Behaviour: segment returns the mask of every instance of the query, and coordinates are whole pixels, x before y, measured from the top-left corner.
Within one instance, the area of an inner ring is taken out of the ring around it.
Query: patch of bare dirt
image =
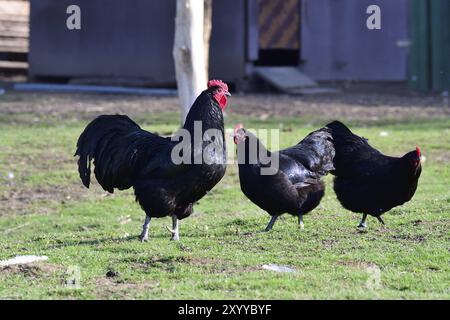
[[[85,188],[81,184],[77,185],[75,184],[65,185],[61,187],[57,186],[47,185],[32,187],[21,184],[15,184],[9,188],[0,191],[0,216],[13,215],[23,215],[32,213],[47,214],[53,212],[53,205],[64,204],[74,201],[86,200],[94,195],[103,196],[103,193],[87,193]],[[37,207],[30,208],[34,203],[47,204]]]
[[[403,234],[399,234],[397,235],[393,235],[392,238],[396,240],[403,240],[416,243],[421,243],[425,241],[426,239],[426,237],[422,235],[413,235]]]
[[[174,97],[158,97],[123,95],[78,94],[36,93],[21,93],[11,92],[4,95],[0,101],[0,115],[13,118],[18,122],[21,120],[25,122],[38,122],[41,117],[48,118],[59,119],[67,121],[89,120],[101,114],[126,114],[131,116],[146,113],[175,112],[179,112],[178,99]],[[22,114],[28,115],[25,119],[16,117]]]
[[[439,151],[433,151],[433,153],[434,154],[430,155],[430,160],[440,163],[450,163],[450,150],[441,150]]]
[[[128,282],[123,281],[119,279],[110,278],[104,277],[106,278],[99,278],[95,280],[95,296],[99,299],[111,299],[111,296],[117,296],[123,298],[131,298],[135,295],[132,294],[138,292],[143,292],[149,290],[157,288],[160,284],[156,281],[148,281],[136,283]]]
[[[335,245],[339,243],[339,241],[335,239],[325,239],[321,241],[322,245],[327,249],[332,249]]]
[[[365,269],[367,268],[376,266],[375,264],[368,262],[364,261],[346,260],[338,260],[336,263],[336,264],[353,268]]]
[[[62,271],[62,267],[58,265],[47,263],[40,262],[38,263],[29,264],[21,265],[14,265],[10,266],[0,267],[0,275],[15,275],[19,274],[27,277],[34,278],[39,278],[51,276],[57,273]]]
[[[138,269],[144,272],[151,268],[156,268],[159,270],[163,270],[167,272],[176,272],[177,264],[188,265],[201,268],[203,272],[213,274],[217,273],[228,274],[234,274],[261,270],[261,268],[257,266],[253,266],[246,267],[230,265],[220,260],[204,257],[162,257],[154,256],[150,260],[131,263],[132,268]]]
[[[133,267],[138,269],[145,270],[150,268],[154,268],[163,269],[167,271],[174,271],[177,264],[188,264],[196,266],[200,265],[202,266],[213,265],[215,264],[214,260],[206,258],[192,257],[166,257],[152,256],[149,260],[132,263]]]
[[[441,221],[426,221],[418,219],[419,220],[415,220],[411,223],[415,226],[424,226],[433,228],[434,227],[443,225],[443,222]]]
[[[348,96],[340,95],[334,95],[311,97],[306,97],[267,95],[256,95],[244,96],[235,98],[231,104],[231,109],[236,113],[254,117],[265,120],[272,117],[301,117],[318,120],[345,119],[348,121],[362,121],[371,122],[391,120],[441,118],[450,116],[450,106],[439,97],[425,97],[420,98],[407,96],[399,97],[394,95],[389,97],[382,94],[352,94]]]
[[[450,103],[448,98],[438,94],[421,94],[413,93],[397,85],[353,85],[348,87],[341,86],[342,92],[336,94],[297,96],[278,94],[234,94],[229,103],[226,113],[255,117],[263,120],[275,117],[303,117],[307,119],[323,120],[340,119],[371,122],[391,120],[439,118],[450,117]],[[178,101],[177,97],[158,97],[125,95],[30,93],[7,92],[0,101],[0,114],[21,121],[33,121],[33,117],[50,117],[67,121],[84,119],[89,120],[100,114],[110,114],[119,113],[137,117],[147,114],[155,114],[163,112],[179,112]],[[27,115],[26,119],[16,116]]]

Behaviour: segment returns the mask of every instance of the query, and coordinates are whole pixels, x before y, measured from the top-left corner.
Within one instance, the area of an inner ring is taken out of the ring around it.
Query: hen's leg
[[[278,217],[279,216],[275,215],[271,217],[271,219],[268,224],[265,230],[266,232],[270,231],[273,227],[274,224]]]
[[[299,225],[300,229],[304,229],[303,216],[301,213],[299,213],[298,220]]]
[[[172,228],[171,230],[168,226],[167,228],[172,234],[171,240],[179,240],[179,232],[178,223],[178,219],[176,215],[173,215],[172,218]]]
[[[151,219],[151,218],[146,215],[145,220],[143,225],[143,229],[141,234],[139,238],[141,241],[142,242],[148,241],[148,232]]]
[[[367,214],[363,214],[363,217],[358,226],[358,228],[364,228],[362,229],[366,228],[367,224],[366,226],[366,222]]]
[[[383,226],[385,226],[385,222],[384,221],[381,217],[382,216],[378,216],[377,218],[379,222],[383,224]]]

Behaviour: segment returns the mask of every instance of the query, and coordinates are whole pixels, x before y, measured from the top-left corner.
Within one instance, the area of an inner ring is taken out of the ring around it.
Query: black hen
[[[115,188],[121,190],[133,187],[138,202],[147,215],[140,238],[143,242],[148,239],[148,230],[151,217],[173,216],[172,239],[178,240],[178,220],[188,217],[192,212],[193,204],[199,200],[221,180],[225,173],[226,165],[226,153],[224,139],[223,111],[226,105],[226,98],[229,94],[227,85],[221,81],[213,80],[208,83],[208,89],[201,93],[192,106],[182,129],[190,135],[182,137],[188,141],[182,141],[187,148],[181,149],[182,145],[170,138],[165,138],[141,129],[138,125],[125,115],[101,115],[89,124],[79,138],[75,155],[79,155],[78,166],[80,177],[86,188],[90,185],[91,160],[94,160],[96,178],[103,189],[112,193]],[[195,133],[202,140],[194,142]],[[208,134],[204,136],[205,130],[216,129]],[[206,164],[202,159],[209,159]],[[174,161],[177,156],[182,158]],[[194,127],[199,131],[194,133]]]
[[[271,230],[278,216],[285,212],[298,217],[300,228],[303,228],[303,216],[318,206],[324,194],[325,185],[320,179],[333,168],[334,149],[328,129],[321,129],[311,133],[295,146],[276,152],[270,152],[265,147],[253,134],[240,127],[236,127],[234,140],[237,145],[240,185],[243,192],[249,199],[272,216],[270,221],[265,230]]]
[[[396,206],[402,205],[413,197],[416,190],[421,172],[420,150],[417,146],[415,151],[409,152],[402,157],[392,157],[384,155],[369,145],[367,139],[355,135],[341,122],[335,121],[325,126],[331,130],[336,152],[334,164],[335,169],[332,173],[336,176],[334,180],[334,189],[338,199],[343,207],[351,211],[364,214],[359,226],[365,229],[367,214],[375,217],[384,224],[381,215]]]

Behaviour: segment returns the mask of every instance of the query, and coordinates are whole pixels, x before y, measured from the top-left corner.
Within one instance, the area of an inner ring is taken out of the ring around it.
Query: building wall
[[[174,30],[175,0],[31,0],[29,72],[31,77],[47,76],[77,78],[81,77],[102,78],[138,78],[154,85],[176,84],[172,52]],[[317,80],[407,80],[407,48],[398,45],[408,40],[408,0],[301,0],[301,66],[308,75]],[[232,82],[243,80],[246,74],[246,64],[256,59],[258,31],[257,9],[257,0],[213,0],[213,26],[210,59],[210,77]],[[80,5],[82,12],[82,31],[71,31],[66,28],[66,8],[72,4]],[[382,30],[368,30],[366,26],[366,7],[374,3],[381,7]]]
[[[103,78],[138,78],[155,85],[175,84],[175,75],[172,51],[174,36],[175,0],[31,0],[31,12],[30,21],[31,27],[29,64],[30,62],[30,77],[61,77],[78,78],[82,77]],[[213,0],[213,27],[211,43],[210,76],[231,82],[244,76],[245,59],[244,0],[231,1],[223,0]],[[82,29],[74,31],[66,29],[66,8],[73,4],[80,5],[81,11]]]
[[[409,0],[302,0],[302,26],[301,57],[304,61],[303,70],[315,80],[407,80],[408,64],[407,60],[408,48],[401,45],[409,39],[408,30]],[[369,30],[366,26],[367,17],[366,10],[368,6],[375,4],[381,8],[381,30]]]
[[[36,76],[89,77],[145,77],[156,82],[169,82],[174,80],[174,67],[171,59],[161,59],[161,57],[171,57],[172,49],[167,37],[173,33],[174,1],[168,1],[164,7],[160,8],[157,1],[127,0],[127,5],[123,6],[123,1],[117,0],[100,1],[96,0],[60,0],[56,1],[48,0],[31,0],[30,65],[30,75]],[[66,29],[66,8],[73,4],[80,5],[81,11],[82,29],[74,31]]]

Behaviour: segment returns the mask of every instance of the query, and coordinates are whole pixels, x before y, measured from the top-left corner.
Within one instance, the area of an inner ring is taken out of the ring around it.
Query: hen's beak
[[[226,93],[225,91],[225,96],[230,97],[231,97],[231,94],[227,91]]]

